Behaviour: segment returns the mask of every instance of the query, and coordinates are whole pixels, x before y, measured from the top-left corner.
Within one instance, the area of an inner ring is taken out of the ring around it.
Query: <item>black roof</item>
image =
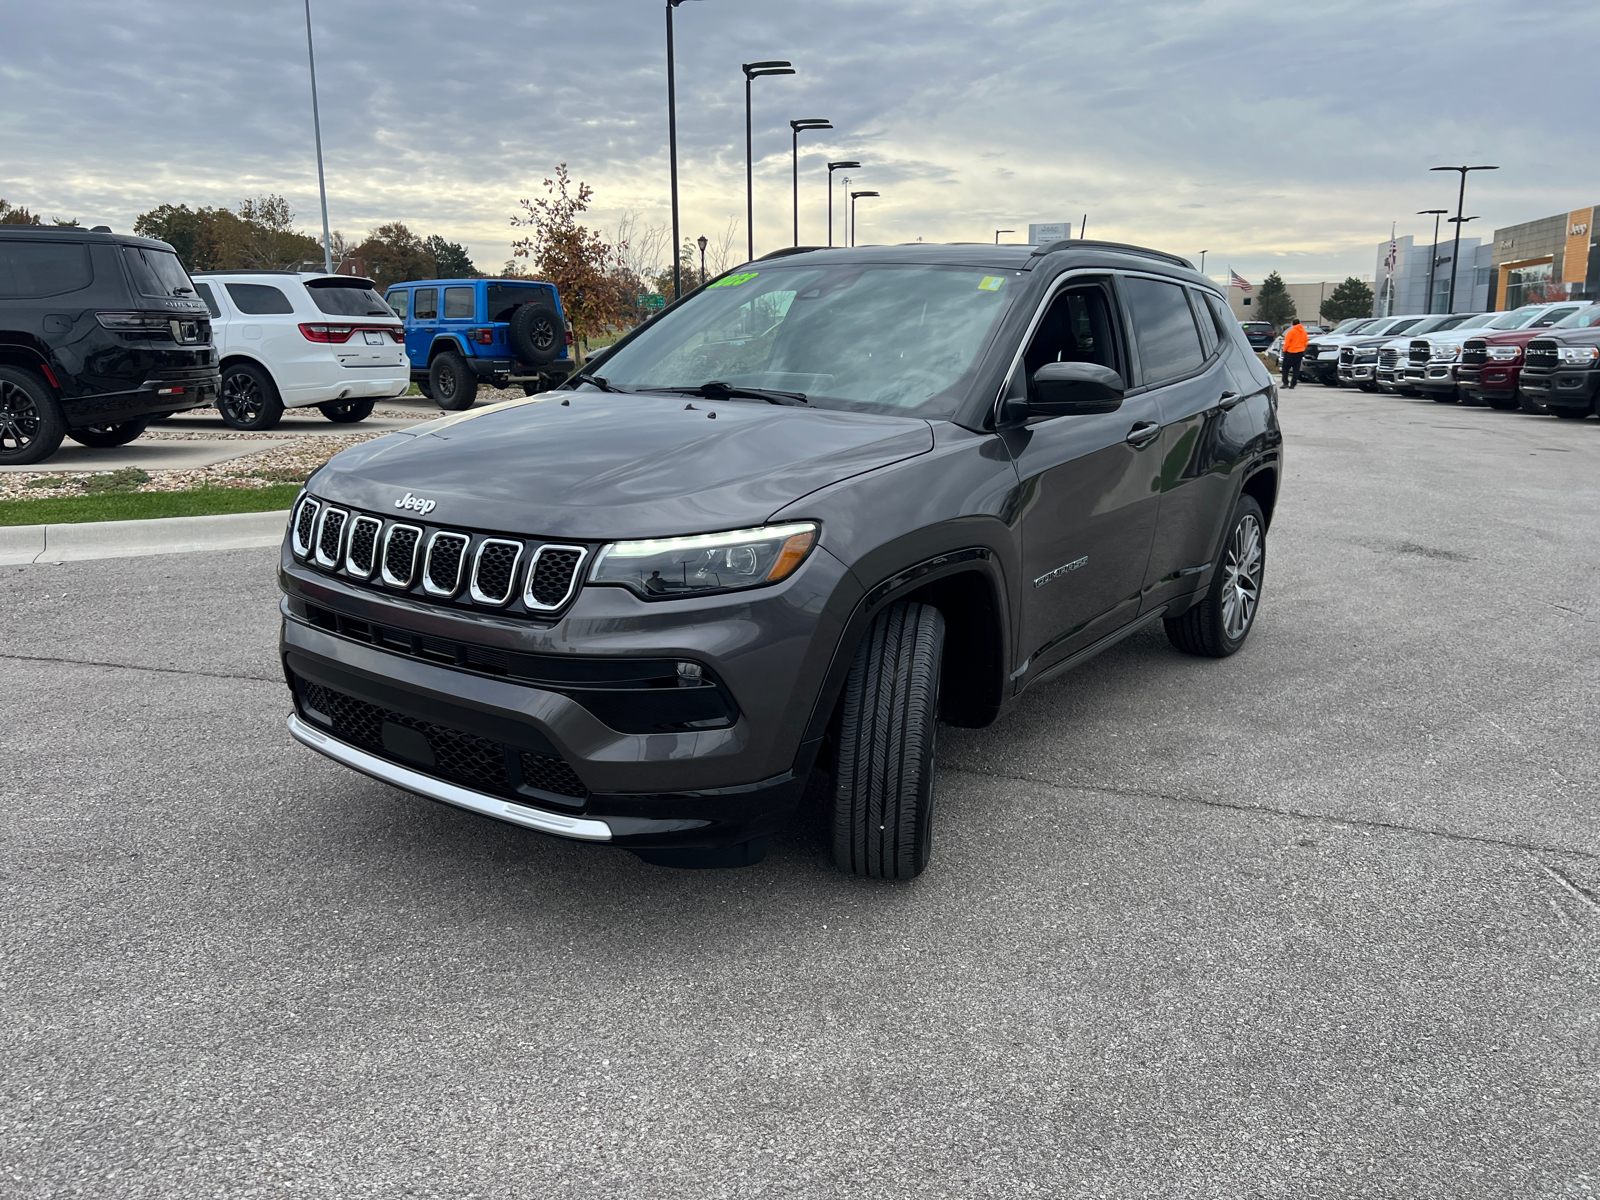
[[[91,229],[72,226],[40,226],[0,224],[0,237],[9,237],[15,235],[67,238],[84,241],[147,246],[169,250],[173,249],[167,242],[131,234],[117,234],[103,227]]]
[[[978,243],[912,243],[841,248],[808,247],[786,248],[763,256],[755,262],[767,262],[800,255],[819,263],[844,262],[914,263],[979,267],[1028,272],[1044,262],[1151,270],[1216,287],[1195,271],[1193,265],[1179,256],[1152,249],[1119,243],[1078,239],[1051,243],[1044,246]]]

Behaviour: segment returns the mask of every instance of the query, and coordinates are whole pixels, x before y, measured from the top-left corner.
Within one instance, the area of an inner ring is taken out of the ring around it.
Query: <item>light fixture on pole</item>
[[[850,191],[851,204],[850,209],[850,244],[853,248],[855,244],[856,230],[855,208],[857,199],[868,197],[877,197],[881,194],[876,191]]]
[[[862,165],[857,161],[828,162],[828,247],[833,247],[833,224],[832,213],[833,209],[832,196],[832,174],[837,169],[858,169]],[[849,177],[846,177],[846,185]]]
[[[674,299],[681,297],[681,270],[679,245],[680,233],[675,100],[675,69],[673,13],[676,8],[687,0],[666,0],[666,42],[669,124],[670,200],[673,246],[673,277]]]
[[[994,236],[994,244],[999,246],[999,236],[1004,233],[1015,233],[1015,229],[1006,229],[1004,230],[996,230]]]
[[[1425,314],[1431,315],[1435,292],[1435,271],[1437,263],[1438,234],[1440,219],[1449,210],[1419,210],[1418,215],[1435,215],[1435,224],[1432,251],[1427,279],[1427,295],[1425,307]]]
[[[747,162],[747,259],[754,260],[753,221],[753,171],[752,148],[752,82],[754,78],[771,75],[792,75],[796,73],[788,60],[769,60],[741,65],[746,79],[746,140]]]
[[[320,135],[320,126],[311,21],[310,0],[305,0],[305,13],[311,88],[313,107],[314,129],[322,220],[324,236],[323,240],[325,269],[329,275],[333,272],[325,180]]]
[[[1200,253],[1200,272],[1203,276],[1205,272],[1205,258],[1208,252],[1207,250],[1202,250]]]
[[[803,130],[820,130],[833,129],[831,122],[821,118],[808,118],[790,121],[793,139],[793,245],[798,247],[798,133]]]
[[[1430,168],[1431,171],[1456,171],[1460,173],[1460,183],[1456,216],[1452,221],[1456,226],[1454,247],[1451,263],[1452,267],[1447,312],[1454,312],[1455,294],[1459,261],[1459,247],[1461,226],[1466,220],[1475,218],[1463,218],[1465,181],[1469,172],[1484,170],[1498,170],[1499,166],[1443,166]]]
[[[700,264],[701,286],[705,286],[706,280],[706,268],[705,261],[706,251],[708,244],[708,239],[703,235],[697,239],[697,243],[700,253]]]

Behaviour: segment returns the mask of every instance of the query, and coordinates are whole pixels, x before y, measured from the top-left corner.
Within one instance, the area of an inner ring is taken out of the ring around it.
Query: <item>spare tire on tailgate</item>
[[[565,331],[556,306],[551,301],[540,299],[519,305],[511,315],[509,334],[512,348],[520,360],[536,365],[544,365],[559,357],[565,348]]]

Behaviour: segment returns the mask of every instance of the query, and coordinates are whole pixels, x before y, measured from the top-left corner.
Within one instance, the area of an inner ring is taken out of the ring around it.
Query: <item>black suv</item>
[[[937,722],[983,727],[1017,697],[1158,620],[1181,651],[1222,658],[1245,643],[1261,596],[1266,541],[1283,467],[1275,388],[1218,291],[1183,259],[1130,246],[1075,240],[1040,248],[930,245],[782,252],[715,279],[599,354],[559,390],[435,421],[346,450],[314,474],[292,512],[281,556],[283,664],[295,704],[289,728],[308,747],[396,786],[539,831],[633,849],[651,862],[729,866],[755,861],[795,807],[814,764],[831,773],[835,862],[860,876],[911,878],[928,862]]]
[[[219,376],[208,313],[172,247],[160,241],[73,228],[0,225],[0,465],[37,463],[55,453],[65,435],[89,447],[119,446],[138,437],[151,417],[216,402]]]

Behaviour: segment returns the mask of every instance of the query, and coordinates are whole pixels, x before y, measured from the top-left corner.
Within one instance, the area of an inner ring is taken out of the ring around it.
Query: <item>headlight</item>
[[[1440,346],[1433,349],[1431,361],[1453,361],[1459,358],[1461,350],[1460,346],[1451,347],[1447,346]]]
[[[804,560],[817,540],[817,524],[807,522],[682,537],[619,542],[602,547],[590,582],[625,586],[647,600],[730,591],[775,583],[790,576]]]
[[[1487,354],[1490,359],[1501,362],[1511,361],[1521,356],[1521,348],[1514,346],[1492,346],[1487,348]]]
[[[1589,346],[1564,346],[1558,348],[1558,358],[1563,363],[1577,365],[1585,365],[1595,362],[1600,356],[1600,348]]]

